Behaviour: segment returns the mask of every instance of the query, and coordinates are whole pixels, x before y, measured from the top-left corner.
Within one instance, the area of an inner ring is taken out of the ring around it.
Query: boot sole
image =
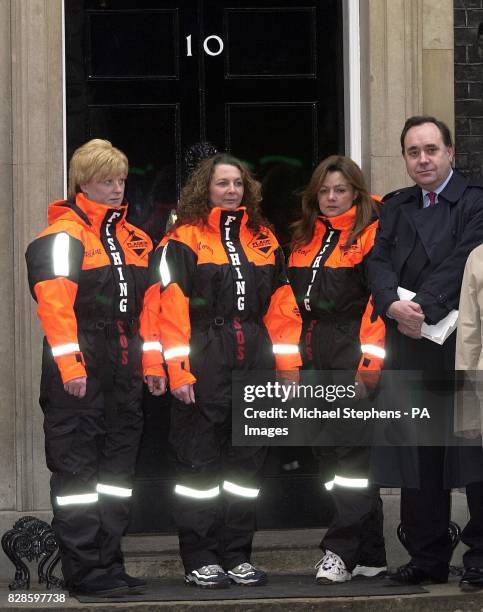
[[[203,589],[225,589],[230,587],[230,582],[224,583],[201,584],[194,581],[186,581],[185,584],[186,586],[202,588]]]
[[[460,583],[460,587],[461,591],[466,592],[472,592],[479,591],[483,589],[483,584],[481,585],[474,585],[470,583],[464,582]]]
[[[142,586],[137,586],[129,587],[129,594],[134,594],[134,595],[138,594],[142,594],[146,592],[147,586],[148,585],[144,585]]]
[[[230,577],[231,582],[234,584],[242,586],[251,586],[253,587],[266,585],[268,581],[268,578],[265,578],[253,581],[244,581],[239,579],[235,579],[232,577]]]
[[[316,583],[319,584],[329,584],[333,585],[338,584],[342,584],[350,581],[350,579],[346,580],[331,580],[330,578],[322,577],[318,577],[320,578],[316,578]]]

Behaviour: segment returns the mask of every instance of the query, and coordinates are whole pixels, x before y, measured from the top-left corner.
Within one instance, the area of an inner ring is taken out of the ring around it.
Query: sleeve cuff
[[[184,385],[189,384],[193,384],[196,382],[196,378],[188,371],[183,369],[179,366],[173,365],[172,366],[168,365],[169,386],[172,391]]]
[[[302,361],[299,352],[294,354],[286,355],[280,355],[282,354],[275,355],[276,371],[284,371],[297,370],[302,365]]]
[[[378,384],[383,363],[383,359],[372,355],[367,355],[363,354],[359,363],[358,370],[356,376],[356,380],[359,380],[364,383],[366,387],[374,389]]]
[[[143,364],[143,371],[144,379],[146,382],[146,377],[149,376],[155,376],[167,378],[166,372],[164,367],[161,363],[156,365],[150,366],[144,366]]]
[[[422,308],[425,315],[425,323],[432,325],[436,324],[445,317],[447,316],[451,309],[446,304],[430,303],[424,303],[424,299],[420,296],[416,295],[413,301],[419,303]]]
[[[166,376],[165,369],[163,365],[162,356],[160,352],[153,351],[149,351],[142,354],[142,365],[144,378],[149,375],[160,376]]]
[[[79,352],[65,354],[54,358],[59,369],[62,380],[64,384],[73,379],[87,376],[84,359],[82,354],[79,350]]]

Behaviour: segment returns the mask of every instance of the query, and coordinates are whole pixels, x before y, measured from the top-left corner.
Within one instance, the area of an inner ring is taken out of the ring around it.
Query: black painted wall
[[[455,111],[456,121],[455,125],[456,139],[456,166],[469,176],[483,178],[483,0],[454,0],[455,74]]]

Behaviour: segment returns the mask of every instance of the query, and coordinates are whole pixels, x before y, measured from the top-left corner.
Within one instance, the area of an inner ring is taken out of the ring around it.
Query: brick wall
[[[483,0],[454,0],[454,33],[455,55],[455,110],[456,166],[469,176],[483,178]]]

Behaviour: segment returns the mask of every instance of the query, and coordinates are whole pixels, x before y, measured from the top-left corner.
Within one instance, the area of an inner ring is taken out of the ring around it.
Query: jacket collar
[[[99,230],[107,214],[115,210],[119,211],[122,215],[119,221],[124,220],[127,213],[127,203],[124,203],[118,207],[105,205],[88,199],[81,192],[76,195],[75,205],[84,213],[91,225]]]
[[[450,203],[454,204],[460,200],[464,192],[468,185],[468,180],[466,177],[456,170],[454,170],[451,179],[443,190],[439,195],[439,197],[442,197]]]
[[[242,226],[247,224],[248,219],[248,215],[244,206],[239,206],[235,211],[227,210],[221,207],[213,207],[210,211],[208,218],[208,224],[210,228],[218,232],[220,231],[220,223],[223,216],[230,215],[235,216],[239,221]]]
[[[319,215],[318,219],[319,219],[326,225],[331,227],[336,230],[345,231],[350,231],[354,226],[357,208],[354,204],[349,210],[341,214],[334,217],[327,217],[323,215]]]
[[[439,198],[442,198],[452,205],[457,203],[463,194],[468,184],[468,179],[462,175],[459,171],[454,170],[450,180],[443,190],[439,193]],[[422,197],[422,188],[417,185],[404,190],[404,195],[401,203],[409,202],[418,208]]]

